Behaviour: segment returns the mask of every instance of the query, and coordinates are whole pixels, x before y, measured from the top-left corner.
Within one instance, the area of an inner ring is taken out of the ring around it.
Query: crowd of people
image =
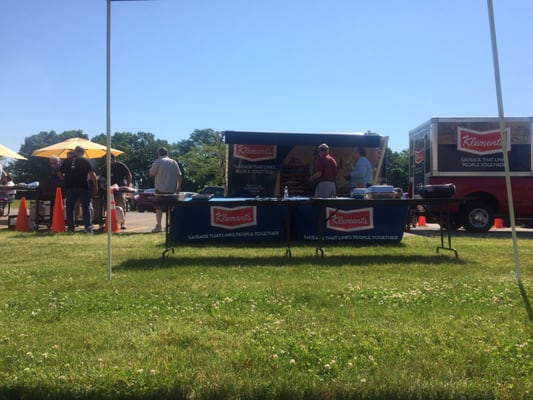
[[[96,172],[89,161],[83,157],[84,149],[78,146],[71,155],[61,165],[59,159],[50,159],[53,177],[63,177],[66,194],[67,222],[67,231],[74,231],[75,225],[75,208],[78,201],[80,203],[83,216],[84,232],[92,232],[91,197],[98,188]],[[338,167],[336,159],[331,155],[328,144],[323,143],[318,146],[312,174],[308,180],[314,185],[314,196],[325,198],[337,196],[337,183]],[[158,151],[157,157],[149,169],[149,175],[154,178],[155,194],[172,194],[180,192],[182,181],[182,173],[176,160],[169,157],[168,148],[162,147]],[[373,167],[368,159],[364,148],[356,148],[353,152],[353,168],[345,178],[350,182],[350,189],[370,187],[373,182]],[[132,175],[128,167],[112,154],[110,167],[111,173],[111,179],[110,184],[115,187],[131,187],[132,181]],[[124,192],[116,190],[114,196],[116,207],[122,210],[120,220],[121,228],[126,230],[125,219],[126,201]],[[151,232],[157,233],[163,231],[162,222],[162,208],[155,206],[155,213],[156,224]],[[105,183],[106,172],[104,171],[101,175]]]
[[[93,163],[85,155],[85,149],[79,145],[68,156],[64,161],[55,156],[50,157],[50,182],[57,182],[64,189],[66,202],[66,223],[68,232],[75,232],[77,217],[81,214],[83,225],[83,232],[89,233],[93,232],[94,210],[92,206],[92,199],[99,191],[107,189],[107,167],[98,175]],[[316,149],[313,172],[309,179],[314,187],[313,196],[327,198],[337,196],[337,177],[339,169],[335,158],[331,155],[329,145],[323,142]],[[170,194],[179,193],[182,185],[182,173],[176,160],[169,157],[168,148],[160,147],[156,157],[149,170],[149,175],[154,178],[155,194]],[[121,230],[126,228],[126,195],[124,190],[115,190],[122,188],[132,188],[132,173],[126,164],[117,160],[116,155],[111,155],[110,172],[110,186],[114,188],[113,194]],[[350,182],[350,190],[356,188],[365,188],[371,186],[373,182],[373,167],[368,159],[364,148],[356,148],[353,152],[353,166],[350,172],[343,177]],[[155,233],[162,232],[162,208],[155,206],[155,226],[151,231]],[[10,181],[10,175],[0,166],[0,170],[2,182]]]
[[[69,234],[75,231],[79,212],[83,222],[83,233],[93,233],[94,211],[92,200],[101,190],[106,194],[107,182],[107,167],[98,175],[93,163],[85,155],[85,149],[78,145],[64,161],[55,156],[49,158],[50,171],[49,180],[62,187],[65,193],[66,211],[66,225]],[[154,177],[156,193],[175,193],[180,191],[182,179],[182,174],[177,162],[169,157],[167,148],[161,147],[158,151],[158,156],[149,169],[150,176]],[[110,185],[113,189],[113,196],[121,229],[126,229],[126,194],[128,187],[132,192],[132,173],[126,164],[117,160],[116,155],[111,155],[110,172]],[[152,232],[162,232],[162,212],[161,208],[156,208],[156,224]]]

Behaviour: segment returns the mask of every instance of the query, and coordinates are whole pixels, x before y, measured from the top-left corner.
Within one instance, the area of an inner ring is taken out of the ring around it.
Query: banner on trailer
[[[442,172],[504,172],[504,165],[500,130],[498,121],[484,123],[476,122],[443,122],[439,123],[438,156],[438,169]],[[509,158],[509,167],[511,172],[526,172],[531,170],[531,129],[529,121],[506,121],[505,137],[508,142],[508,147],[513,156]]]

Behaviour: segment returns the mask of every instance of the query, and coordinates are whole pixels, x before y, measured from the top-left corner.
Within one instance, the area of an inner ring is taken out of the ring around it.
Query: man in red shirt
[[[324,143],[318,146],[319,155],[315,161],[314,168],[314,174],[310,177],[310,181],[314,181],[317,183],[314,196],[326,198],[336,196],[337,161],[329,154],[329,146]]]

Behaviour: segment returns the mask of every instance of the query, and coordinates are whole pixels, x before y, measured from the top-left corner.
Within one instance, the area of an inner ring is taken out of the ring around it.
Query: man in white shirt
[[[170,194],[179,193],[182,180],[182,174],[178,164],[176,161],[168,157],[168,149],[162,146],[158,151],[158,157],[151,166],[149,172],[150,176],[155,177],[155,186],[156,194]],[[156,225],[152,232],[155,233],[162,232],[162,227],[161,223],[162,219],[162,209],[156,206]]]

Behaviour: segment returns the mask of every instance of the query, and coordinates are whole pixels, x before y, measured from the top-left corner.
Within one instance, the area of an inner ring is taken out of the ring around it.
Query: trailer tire
[[[491,206],[484,202],[477,201],[475,202],[471,202],[466,204],[463,211],[463,227],[470,232],[481,233],[489,231],[494,224],[495,212]]]

